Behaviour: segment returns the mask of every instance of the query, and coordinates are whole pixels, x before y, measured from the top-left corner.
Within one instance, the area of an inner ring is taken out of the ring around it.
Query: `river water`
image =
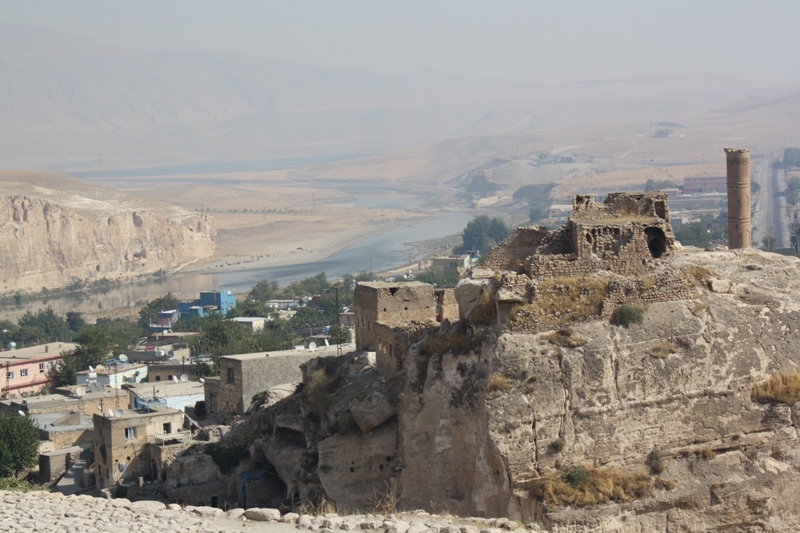
[[[406,243],[438,238],[459,233],[474,215],[466,212],[446,212],[440,217],[393,229],[363,240],[321,261],[295,265],[211,273],[176,273],[161,279],[115,287],[103,293],[80,294],[67,298],[52,298],[46,301],[25,302],[21,307],[11,306],[0,309],[0,318],[15,321],[26,311],[40,309],[49,306],[61,314],[71,311],[92,313],[103,310],[137,306],[169,292],[186,299],[195,298],[201,290],[233,290],[237,292],[248,292],[253,285],[263,279],[276,281],[283,285],[325,272],[329,278],[337,278],[348,273],[354,274],[363,271],[380,271],[394,268],[422,258]]]

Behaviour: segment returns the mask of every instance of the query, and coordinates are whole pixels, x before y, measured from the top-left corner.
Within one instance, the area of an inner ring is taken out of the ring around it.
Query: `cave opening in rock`
[[[645,233],[647,240],[649,250],[653,258],[660,258],[666,251],[666,236],[660,228],[653,227],[645,228]]]

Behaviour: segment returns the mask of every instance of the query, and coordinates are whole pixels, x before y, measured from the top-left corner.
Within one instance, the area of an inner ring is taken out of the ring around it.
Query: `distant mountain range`
[[[0,29],[0,167],[72,171],[100,171],[188,165],[240,166],[245,162],[289,161],[306,158],[343,158],[429,144],[456,137],[520,133],[603,122],[667,120],[688,113],[727,106],[767,91],[763,87],[719,76],[695,76],[604,81],[556,85],[517,86],[498,80],[464,80],[427,70],[393,78],[365,71],[333,70],[240,55],[187,51],[141,51],[125,49],[33,26],[1,24]]]

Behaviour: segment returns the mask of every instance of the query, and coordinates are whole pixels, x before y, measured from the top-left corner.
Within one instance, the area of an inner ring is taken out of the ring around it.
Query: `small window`
[[[20,377],[27,377],[28,375],[28,369],[21,369],[20,372]]]
[[[230,384],[234,384],[236,383],[235,378],[235,373],[234,369],[229,368],[227,373],[228,379],[228,383]]]
[[[161,381],[161,376],[159,375],[156,376],[156,381]]]
[[[131,427],[129,428],[125,428],[125,438],[126,440],[135,439],[136,437],[136,429],[135,427]]]
[[[48,368],[52,370],[53,366],[54,366],[54,362],[50,361],[48,364]]]
[[[6,379],[9,380],[14,379],[14,371],[7,371],[6,375]]]
[[[39,363],[39,373],[44,373],[45,371],[45,363]]]
[[[170,422],[163,424],[163,433],[166,434],[171,434],[172,432],[172,423]]]

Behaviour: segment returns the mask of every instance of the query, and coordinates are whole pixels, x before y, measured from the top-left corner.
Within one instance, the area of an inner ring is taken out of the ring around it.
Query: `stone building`
[[[376,330],[375,325],[379,323],[388,324],[402,324],[415,321],[422,322],[435,320],[437,304],[433,286],[425,283],[413,281],[396,283],[380,282],[358,283],[355,289],[354,301],[356,340],[356,349],[367,351],[375,351],[377,347]]]
[[[205,378],[205,399],[207,411],[212,414],[243,414],[247,409],[256,395],[268,389],[281,384],[301,381],[300,365],[313,358],[336,355],[336,345],[311,351],[290,350],[274,352],[263,352],[225,356],[221,357],[219,362],[220,374],[219,378]]]
[[[166,407],[160,407],[147,411],[120,410],[121,417],[116,412],[93,415],[94,428],[95,466],[96,484],[100,489],[136,480],[140,477],[159,479],[161,475],[150,448],[154,446],[170,446],[173,442],[190,440],[190,433],[181,431],[183,423],[183,412]]]
[[[381,375],[390,375],[399,369],[401,355],[414,343],[420,340],[430,327],[436,326],[444,320],[459,320],[458,304],[451,289],[435,289],[432,285],[419,282],[373,282],[357,284],[355,292],[356,345],[358,350],[374,351],[376,355],[376,368]]]
[[[667,195],[659,192],[646,193],[610,193],[602,204],[595,201],[591,195],[575,195],[573,199],[573,213],[560,229],[551,232],[542,226],[519,227],[511,237],[488,254],[483,266],[492,270],[504,270],[524,273],[533,278],[584,274],[604,270],[620,274],[636,274],[646,271],[654,260],[671,254],[674,249],[674,237],[670,223]]]

